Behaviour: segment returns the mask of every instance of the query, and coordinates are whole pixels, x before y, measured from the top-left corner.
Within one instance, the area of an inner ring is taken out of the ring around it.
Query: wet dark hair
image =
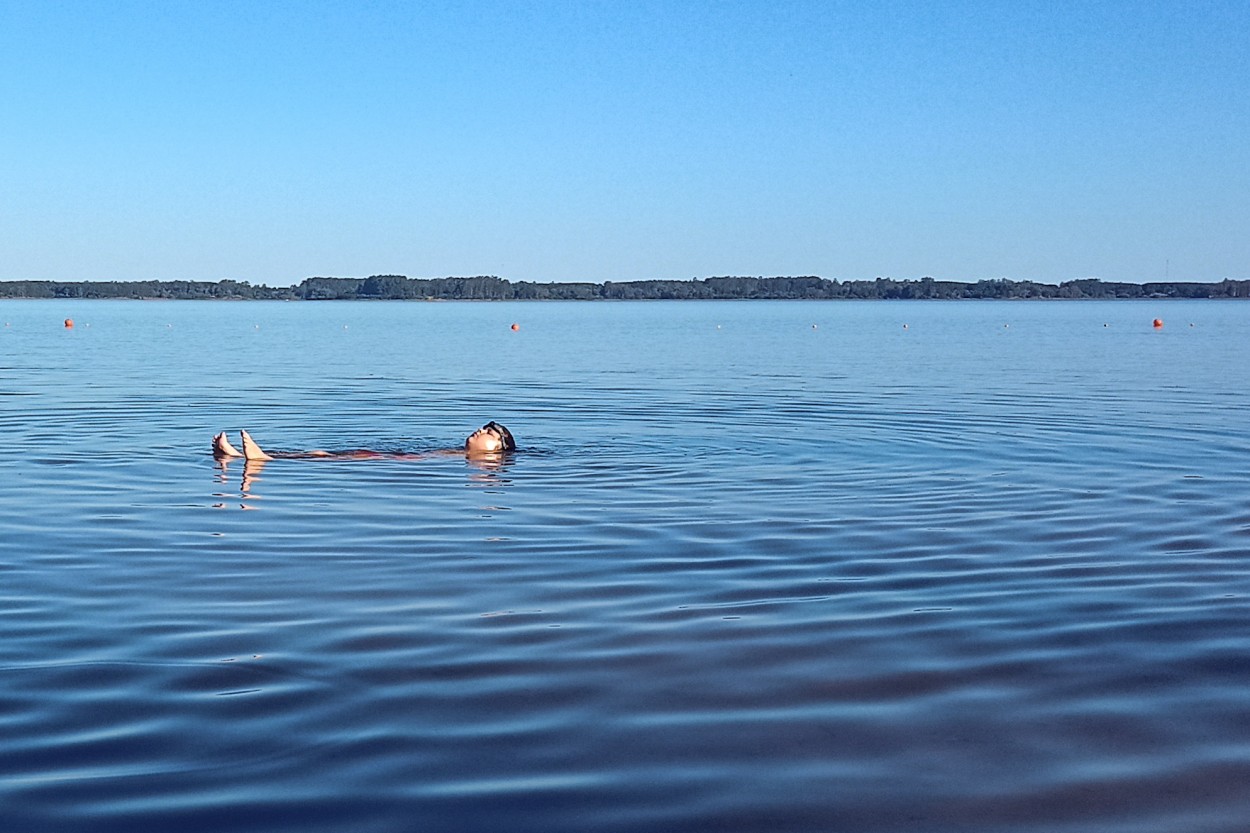
[[[485,424],[482,429],[496,434],[500,439],[502,443],[502,450],[505,452],[513,452],[516,448],[516,444],[513,436],[509,430],[504,426],[494,421]]]

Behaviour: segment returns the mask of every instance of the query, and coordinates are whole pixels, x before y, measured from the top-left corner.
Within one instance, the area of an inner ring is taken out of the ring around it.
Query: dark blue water
[[[1233,302],[991,303],[638,303],[604,304],[0,302],[0,771],[3,830],[366,831],[1244,831],[1250,822],[1250,304]],[[207,452],[212,433],[246,426],[266,447],[421,451],[453,445],[489,418],[512,428],[522,451],[500,466],[459,459],[293,460],[219,466]]]

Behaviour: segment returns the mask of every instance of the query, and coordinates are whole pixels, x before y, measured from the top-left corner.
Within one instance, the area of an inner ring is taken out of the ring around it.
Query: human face
[[[504,446],[503,440],[498,432],[488,426],[477,430],[466,439],[465,446],[465,453],[471,457],[495,455],[502,453]]]

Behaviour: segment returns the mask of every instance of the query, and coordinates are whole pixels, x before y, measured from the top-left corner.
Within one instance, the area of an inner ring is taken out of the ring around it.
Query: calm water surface
[[[1250,302],[927,303],[199,303],[0,301],[0,818],[6,831],[368,831],[1245,831],[1250,821]],[[254,468],[217,464],[206,451],[214,431],[246,427],[269,448],[425,450],[453,445],[489,418],[512,427],[523,450],[494,468],[461,460],[279,460]]]

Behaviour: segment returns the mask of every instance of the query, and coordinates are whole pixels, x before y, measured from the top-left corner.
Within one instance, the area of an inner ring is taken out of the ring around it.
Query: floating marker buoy
[[[909,325],[905,323],[901,326],[905,330],[909,329]]]
[[[515,323],[512,323],[510,327],[511,330],[515,332],[515,331],[519,331],[519,324]]]
[[[1159,318],[1155,318],[1152,323],[1152,326],[1157,329],[1163,328],[1164,324],[1163,320]]]
[[[64,320],[64,328],[74,328],[74,322],[72,318],[68,318]]]
[[[816,324],[812,324],[811,326],[813,330],[818,329],[818,325]]]

